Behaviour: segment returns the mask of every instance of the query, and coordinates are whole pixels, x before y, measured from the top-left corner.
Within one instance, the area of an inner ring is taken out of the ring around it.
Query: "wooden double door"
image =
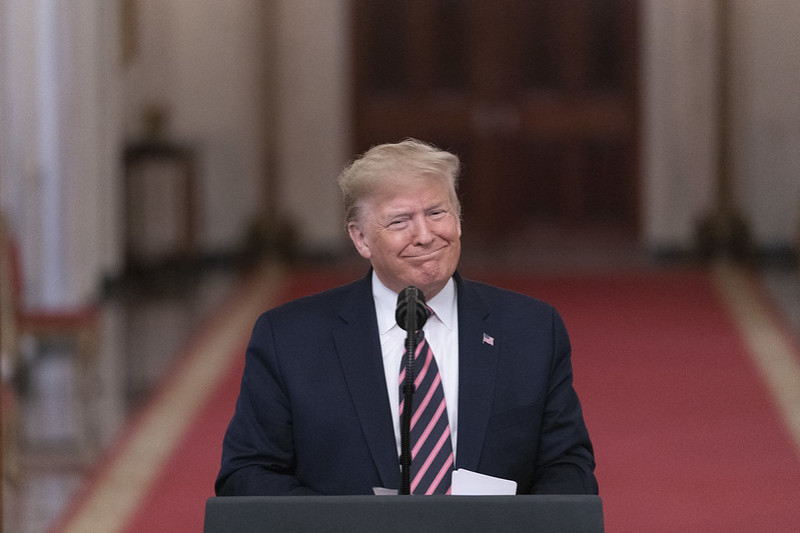
[[[415,137],[458,153],[464,164],[460,188],[465,226],[472,234],[492,238],[537,224],[579,230],[601,226],[635,233],[638,219],[637,140],[637,5],[633,0],[352,0],[354,76],[355,149],[358,153],[375,144]]]

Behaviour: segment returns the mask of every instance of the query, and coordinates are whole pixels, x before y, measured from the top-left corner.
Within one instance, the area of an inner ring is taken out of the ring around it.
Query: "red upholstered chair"
[[[13,493],[18,487],[19,475],[18,403],[16,393],[13,386],[12,378],[18,353],[14,285],[10,255],[9,240],[2,214],[0,213],[0,380],[0,427],[2,431],[0,435],[0,449],[3,453],[0,457],[1,482],[0,486],[4,492],[2,502],[10,499],[6,493],[11,488]]]
[[[100,334],[100,310],[96,305],[60,310],[34,310],[25,308],[22,303],[23,284],[19,248],[4,222],[0,219],[0,275],[0,300],[2,304],[2,329],[0,333],[0,344],[2,344],[3,370],[3,387],[7,389],[9,378],[20,369],[20,340],[29,337],[37,341],[59,340],[72,342],[77,356],[76,361],[75,384],[79,405],[78,450],[82,460],[89,460],[94,456],[96,443],[88,422],[88,412],[97,387],[96,371]],[[6,413],[3,413],[3,430],[6,431]],[[9,412],[9,423],[18,414]],[[13,402],[8,396],[14,391],[9,389],[7,396],[9,405]],[[9,432],[16,431],[9,426]]]

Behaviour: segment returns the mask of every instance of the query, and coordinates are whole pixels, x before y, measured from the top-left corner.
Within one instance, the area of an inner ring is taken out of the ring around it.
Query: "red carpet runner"
[[[555,305],[563,316],[572,337],[577,388],[595,446],[607,532],[705,531],[800,531],[800,453],[751,358],[746,345],[709,274],[702,271],[655,271],[598,276],[466,275],[538,297]],[[236,398],[246,336],[238,344],[230,369],[220,375],[214,391],[200,408],[126,524],[124,531],[202,531],[204,500],[211,495],[219,461],[221,440]],[[343,274],[294,273],[278,301],[313,292],[353,279]]]

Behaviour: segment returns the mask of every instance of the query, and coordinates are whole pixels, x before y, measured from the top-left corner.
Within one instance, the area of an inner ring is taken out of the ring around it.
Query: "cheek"
[[[369,246],[372,256],[386,260],[390,260],[401,252],[406,244],[400,232],[381,232],[373,237],[369,242]]]
[[[461,226],[460,221],[456,220],[450,223],[445,233],[450,240],[456,240],[460,239],[461,235]]]
[[[393,259],[397,259],[398,257],[410,244],[408,240],[399,235],[394,235],[390,238],[383,241],[382,252],[384,255]]]

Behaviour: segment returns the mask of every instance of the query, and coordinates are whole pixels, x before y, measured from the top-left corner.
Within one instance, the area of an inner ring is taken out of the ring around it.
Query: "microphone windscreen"
[[[430,315],[430,311],[426,304],[425,297],[421,290],[413,286],[409,286],[402,290],[398,295],[396,314],[396,320],[398,324],[402,329],[407,330],[409,313],[413,313],[416,320],[415,329],[418,330],[422,328]]]

